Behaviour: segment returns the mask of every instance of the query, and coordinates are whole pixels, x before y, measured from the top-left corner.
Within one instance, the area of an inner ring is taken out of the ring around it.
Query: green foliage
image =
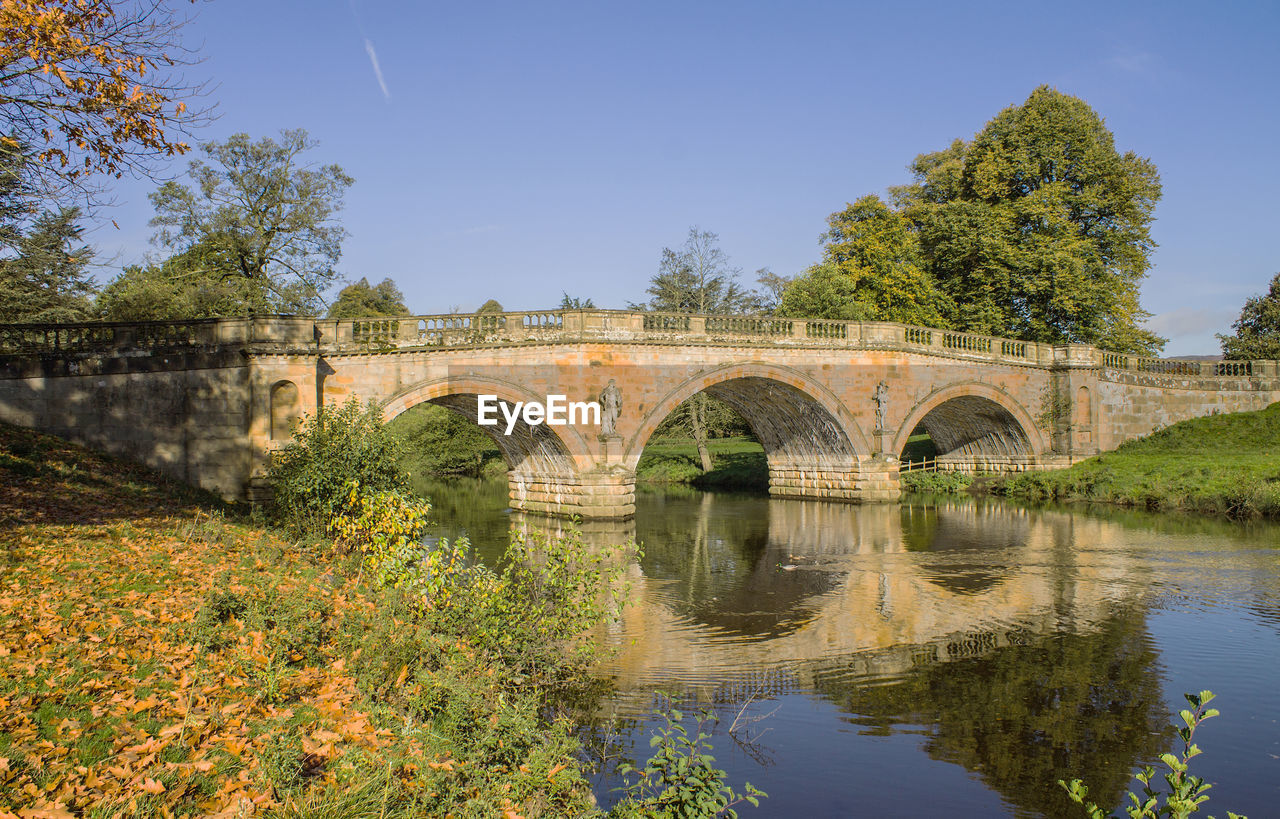
[[[739,793],[726,783],[726,772],[716,767],[709,740],[711,735],[701,729],[715,718],[709,711],[702,712],[691,737],[685,725],[683,713],[674,705],[663,712],[666,723],[650,740],[650,747],[656,749],[639,771],[629,764],[619,765],[619,772],[625,777],[633,774],[637,777],[626,786],[627,796],[610,814],[615,817],[652,816],[685,819],[702,819],[708,817],[738,817],[732,806],[745,802],[757,807],[760,799],[768,795],[748,783],[744,783],[744,793]]]
[[[262,280],[227,274],[217,248],[204,243],[199,243],[159,263],[127,267],[98,294],[95,304],[99,317],[112,321],[179,320],[183,319],[239,316],[278,312],[292,306],[277,299]]]
[[[302,163],[302,154],[318,145],[301,129],[282,131],[279,142],[267,137],[252,142],[247,134],[235,134],[222,142],[209,142],[201,147],[210,162],[193,160],[188,167],[193,186],[170,180],[149,196],[157,214],[150,223],[158,228],[156,243],[180,253],[197,246],[203,247],[202,258],[222,277],[238,276],[248,279],[269,293],[276,310],[293,313],[314,313],[322,291],[338,279],[335,267],[346,231],[337,221],[344,193],[353,181],[337,164],[318,167]]]
[[[454,411],[439,405],[424,403],[401,414],[388,423],[388,428],[399,442],[402,453],[401,464],[410,474],[459,475],[478,476],[494,470],[505,470],[506,466],[494,441],[472,420]]]
[[[910,223],[902,214],[891,210],[876,195],[867,195],[828,218],[829,229],[824,235],[824,261],[810,269],[786,288],[777,311],[778,315],[853,320],[879,320],[938,327],[947,326],[944,317],[945,301],[923,267],[919,245]]]
[[[373,401],[366,406],[353,397],[340,406],[302,419],[291,442],[273,456],[268,476],[273,486],[275,510],[280,519],[296,532],[322,536],[330,533],[332,524],[341,516],[354,514],[352,486],[356,486],[365,492],[408,492],[408,478],[399,465],[400,449],[396,440],[383,425],[381,411]]]
[[[740,270],[731,265],[728,256],[719,248],[717,234],[691,227],[684,245],[678,250],[663,248],[659,269],[647,289],[650,299],[645,305],[631,305],[633,309],[696,314],[732,314],[746,312],[754,306],[753,296],[736,281]]]
[[[1280,402],[1258,412],[1220,414],[1180,422],[1064,470],[1023,473],[1000,480],[991,487],[994,493],[1030,499],[1089,500],[1160,510],[1181,510],[1243,518],[1280,515]]]
[[[504,309],[500,302],[495,299],[490,299],[485,302],[477,309],[476,313],[500,313],[504,312]]]
[[[343,288],[328,311],[328,318],[354,318],[409,315],[410,311],[404,303],[404,296],[392,279],[387,278],[375,286],[371,286],[365,277]]]
[[[682,483],[704,488],[766,490],[768,485],[768,468],[767,459],[761,445],[751,437],[712,438],[708,442],[708,448],[714,457],[714,467],[708,471],[701,469],[696,443],[692,439],[681,437],[662,438],[655,435],[646,446],[637,467],[637,481],[645,483]]]
[[[973,482],[973,477],[964,473],[944,471],[931,471],[920,470],[902,473],[900,479],[901,490],[912,492],[943,494],[962,494]]]
[[[1166,752],[1159,758],[1168,770],[1163,776],[1169,792],[1161,792],[1150,786],[1156,770],[1150,766],[1146,766],[1134,776],[1143,786],[1141,797],[1131,791],[1127,795],[1131,804],[1125,807],[1125,814],[1132,819],[1157,819],[1162,816],[1183,819],[1199,811],[1200,806],[1209,798],[1206,792],[1213,786],[1189,772],[1190,760],[1202,752],[1192,740],[1197,727],[1206,720],[1219,715],[1219,710],[1204,707],[1215,697],[1211,691],[1206,690],[1195,694],[1183,694],[1192,709],[1182,709],[1179,714],[1184,724],[1177,731],[1184,745],[1180,756]],[[1083,806],[1090,819],[1104,819],[1108,815],[1095,802],[1087,801],[1088,787],[1078,778],[1069,782],[1059,779],[1058,783],[1068,794],[1072,801]],[[1232,812],[1228,812],[1229,819],[1246,819]]]
[[[1147,352],[1158,350],[1164,341],[1139,326],[1148,315],[1139,305],[1138,288],[1147,271],[1155,244],[1149,236],[1154,207],[1162,191],[1154,163],[1131,152],[1120,154],[1102,119],[1086,102],[1042,85],[1022,105],[1005,108],[969,142],[958,140],[941,152],[919,155],[911,165],[915,183],[893,189],[894,200],[916,229],[925,268],[949,300],[947,308],[952,324],[965,330],[1050,343],[1082,342],[1120,351]]]
[[[567,310],[591,309],[595,308],[593,300],[589,298],[584,300],[577,297],[572,297],[566,292],[562,292],[562,300],[558,309]]]
[[[46,212],[37,217],[24,234],[17,224],[11,224],[4,232],[13,249],[0,260],[0,322],[39,322],[50,323],[79,321],[89,317],[90,307],[88,297],[94,290],[86,269],[93,255],[91,249],[82,243],[83,229],[76,223],[81,214],[77,208],[64,208],[55,213]]]
[[[1247,299],[1238,319],[1232,325],[1235,332],[1233,336],[1218,335],[1225,358],[1236,360],[1280,359],[1280,272],[1272,278],[1268,293]]]

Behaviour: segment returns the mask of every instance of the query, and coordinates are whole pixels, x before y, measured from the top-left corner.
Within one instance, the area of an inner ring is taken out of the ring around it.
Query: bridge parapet
[[[590,342],[874,350],[893,350],[1043,368],[1079,368],[1205,378],[1280,377],[1280,362],[1174,360],[1103,351],[1087,345],[1053,345],[925,327],[890,323],[754,316],[701,315],[611,310],[543,310],[464,314],[431,314],[390,318],[336,319],[276,315],[169,322],[38,324],[0,325],[0,358],[81,357],[251,348],[258,352],[342,354],[537,344]]]

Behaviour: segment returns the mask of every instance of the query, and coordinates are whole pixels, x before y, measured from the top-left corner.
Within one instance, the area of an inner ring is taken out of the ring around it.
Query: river
[[[602,637],[615,650],[601,672],[613,678],[617,690],[596,715],[609,730],[609,754],[644,761],[663,694],[683,695],[716,713],[712,751],[736,787],[746,780],[769,794],[757,810],[743,805],[744,816],[1083,816],[1054,783],[1061,778],[1083,777],[1104,807],[1116,807],[1125,789],[1141,787],[1128,774],[1176,744],[1171,722],[1185,691],[1214,690],[1222,715],[1203,724],[1195,737],[1203,752],[1191,769],[1215,784],[1207,810],[1223,817],[1228,809],[1258,818],[1280,814],[1280,527],[1092,508],[1032,508],[990,499],[917,498],[890,505],[848,505],[676,488],[640,490],[634,521],[585,524],[587,543],[601,546],[636,539],[644,555],[628,567],[632,603]],[[501,554],[511,525],[539,528],[558,524],[513,515],[506,507],[506,481],[455,481],[426,484],[442,536],[469,535],[483,560]],[[594,784],[603,804],[619,798],[609,764]]]

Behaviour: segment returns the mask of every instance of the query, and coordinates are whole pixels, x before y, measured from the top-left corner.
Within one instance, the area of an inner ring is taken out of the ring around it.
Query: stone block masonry
[[[293,421],[353,397],[380,402],[388,419],[423,402],[438,403],[475,421],[477,396],[492,395],[512,404],[563,395],[578,401],[596,400],[611,379],[621,394],[621,410],[611,431],[583,422],[559,427],[516,423],[509,435],[487,426],[508,463],[511,506],[517,510],[604,519],[629,517],[634,511],[634,470],[653,431],[681,402],[702,391],[732,404],[746,419],[766,450],[772,496],[862,502],[898,498],[898,458],[913,432],[928,431],[947,469],[997,471],[1064,466],[1176,421],[1211,413],[1258,409],[1280,399],[1278,362],[1180,362],[1115,355],[1080,345],[1053,346],[894,324],[585,310],[347,320],[276,317],[191,322],[0,327],[0,420],[40,429],[154,466],[166,474],[233,498],[248,496],[265,473],[269,450],[285,445]]]

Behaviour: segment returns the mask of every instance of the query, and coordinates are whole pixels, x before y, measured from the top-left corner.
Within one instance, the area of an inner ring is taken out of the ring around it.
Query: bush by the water
[[[353,397],[340,406],[314,416],[305,416],[295,429],[294,440],[273,455],[268,477],[272,484],[274,507],[281,522],[296,533],[323,536],[330,533],[330,523],[351,509],[353,484],[370,493],[387,492],[409,493],[408,476],[399,465],[400,445],[383,425],[381,410],[372,402],[365,406]]]
[[[1260,411],[1217,415],[1183,421],[1064,470],[1023,473],[1000,481],[991,488],[997,494],[1031,499],[1088,500],[1154,509],[1182,510],[1239,517],[1280,517],[1280,402]]]
[[[941,494],[961,494],[973,483],[973,476],[957,472],[920,470],[902,473],[900,477],[901,490],[913,492]]]

